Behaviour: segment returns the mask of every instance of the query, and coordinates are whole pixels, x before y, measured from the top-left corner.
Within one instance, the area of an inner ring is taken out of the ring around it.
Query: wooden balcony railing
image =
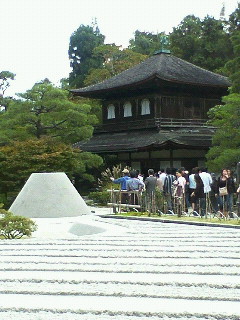
[[[106,132],[121,131],[138,129],[153,128],[164,129],[183,128],[210,127],[212,126],[207,125],[207,119],[187,119],[167,118],[151,118],[153,119],[148,119],[131,121],[127,121],[115,123],[106,123],[95,127],[95,132]]]

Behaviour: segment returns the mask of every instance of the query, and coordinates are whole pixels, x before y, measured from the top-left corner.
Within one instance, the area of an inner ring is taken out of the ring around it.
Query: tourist
[[[212,180],[211,189],[210,193],[209,194],[211,204],[214,215],[219,211],[218,194],[218,181],[216,177],[215,173],[211,173]]]
[[[120,184],[121,194],[121,203],[125,204],[128,203],[128,194],[127,192],[123,192],[127,190],[127,188],[126,181],[130,179],[129,174],[129,170],[125,168],[122,172],[123,174],[123,176],[117,179],[115,179],[112,177],[110,177],[111,181],[115,184]]]
[[[162,167],[158,173],[159,173],[159,177],[161,180],[163,185],[164,183],[164,182],[166,175],[164,167],[163,169]]]
[[[176,175],[177,179],[174,183],[175,188],[174,192],[175,206],[175,211],[176,211],[178,216],[181,216],[185,209],[185,190],[186,180],[182,175],[182,170],[180,169],[176,171]]]
[[[171,170],[170,168],[166,168],[166,176],[164,182],[163,188],[163,192],[165,199],[167,203],[167,207],[168,213],[173,214],[174,214],[173,207],[173,184],[176,178],[172,175]]]
[[[196,167],[194,169],[193,167],[191,174],[189,176],[189,190],[190,200],[189,198],[191,205],[193,214],[199,215],[197,214],[199,213],[195,212],[196,206],[196,198],[194,192],[196,188],[195,174],[197,174],[200,168]]]
[[[221,216],[227,218],[228,214],[227,213],[228,193],[228,181],[229,177],[228,174],[227,169],[222,169],[221,174],[221,175],[218,180],[218,195],[219,205],[221,213]]]
[[[145,179],[144,184],[145,182],[146,196],[146,207],[149,212],[156,212],[155,196],[157,179],[154,175],[154,171],[153,169],[149,169],[148,172],[148,177]]]
[[[149,169],[148,172],[148,176],[145,180],[144,182],[145,184],[146,193],[149,195],[153,194],[154,192],[155,194],[156,189],[156,185],[157,179],[154,175],[154,171],[153,169]]]
[[[206,168],[203,167],[199,169],[199,174],[203,182],[204,186],[204,193],[206,194],[210,192],[211,190],[212,179],[211,175],[207,172]]]
[[[236,192],[236,188],[234,179],[232,171],[228,169],[227,172],[228,177],[227,186],[228,193],[227,202],[227,209],[230,216],[231,217],[233,217],[233,196]]]
[[[192,192],[191,196],[196,198],[195,199],[196,209],[194,213],[198,211],[201,217],[205,216],[206,212],[206,199],[204,191],[204,184],[199,174],[197,172],[194,176],[195,181],[196,183],[196,187],[194,191]]]
[[[132,191],[134,192],[130,193],[130,203],[133,204],[138,204],[139,200],[138,197],[139,193],[144,190],[145,186],[144,182],[138,179],[136,171],[131,171],[130,174],[130,180],[129,178],[126,182],[126,188],[128,192]]]
[[[208,173],[206,168],[203,167],[199,169],[199,174],[203,182],[204,186],[204,192],[206,200],[206,202],[205,200],[206,206],[205,211],[206,213],[210,211],[211,204],[210,199],[210,195],[212,182],[212,178],[210,174]]]
[[[184,211],[187,212],[188,212],[188,208],[191,206],[189,200],[190,196],[189,191],[189,172],[183,167],[181,168],[180,169],[182,177],[184,177],[186,181],[185,186],[185,192],[184,190],[185,198],[185,206]]]
[[[143,181],[144,180],[143,176],[138,169],[137,171],[136,169],[136,176],[139,180]]]

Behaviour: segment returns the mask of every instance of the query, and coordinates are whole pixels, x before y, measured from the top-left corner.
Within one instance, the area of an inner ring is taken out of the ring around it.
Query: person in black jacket
[[[198,209],[201,216],[205,216],[206,210],[206,200],[204,192],[204,185],[202,180],[199,174],[197,172],[194,177],[196,184],[196,189],[192,192],[191,196],[194,196],[195,198],[196,204]]]
[[[227,171],[227,169],[222,169],[220,177],[218,179],[218,193],[219,205],[222,216],[226,218],[228,215],[227,205],[228,203],[228,191],[229,177]],[[227,194],[221,194],[220,189],[224,189],[223,188],[227,189]]]
[[[210,199],[213,212],[215,215],[219,211],[218,194],[218,181],[216,177],[215,173],[211,173],[212,180],[211,189],[211,190],[209,194]]]
[[[157,179],[154,174],[154,170],[153,169],[149,169],[148,172],[148,177],[144,180],[146,191],[146,206],[150,213],[156,211],[156,207],[155,203],[156,203],[155,199],[156,187]]]
[[[168,213],[173,214],[173,182],[175,181],[175,177],[176,176],[172,175],[172,170],[169,168],[167,168],[166,171],[166,176],[164,182],[163,188],[163,192],[165,199],[167,203],[167,207]]]
[[[235,180],[234,182],[234,180],[232,171],[228,169],[227,171],[228,175],[227,190],[228,190],[227,207],[228,212],[230,216],[231,217],[232,217],[233,205],[233,196],[236,192]]]

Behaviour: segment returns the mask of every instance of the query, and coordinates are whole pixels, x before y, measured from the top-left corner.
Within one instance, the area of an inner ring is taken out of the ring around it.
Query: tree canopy
[[[24,141],[15,141],[5,146],[0,147],[0,193],[4,193],[6,194],[11,191],[18,191],[33,172],[65,172],[70,177],[76,173],[83,179],[93,181],[94,177],[88,173],[88,169],[96,168],[102,164],[102,158],[96,155],[91,154],[72,147],[61,142],[57,142],[51,138],[46,137],[41,139],[31,139]]]
[[[35,137],[40,138],[48,136],[66,143],[72,143],[90,138],[93,131],[93,125],[98,122],[96,115],[92,111],[92,106],[80,100],[70,100],[68,91],[55,87],[46,78],[44,81],[35,84],[33,88],[18,96],[22,99],[13,100],[8,109],[9,110],[0,116],[0,143],[5,143],[12,140],[24,140]]]
[[[240,31],[235,31],[231,38],[233,44],[235,57],[226,64],[226,71],[228,69],[229,77],[232,81],[232,86],[230,89],[230,95],[223,98],[223,105],[219,105],[209,110],[210,123],[217,128],[213,138],[213,147],[209,151],[207,155],[208,162],[208,166],[212,171],[223,169],[221,168],[227,167],[234,168],[240,160],[240,71],[239,73],[240,61],[239,57],[240,49]]]
[[[8,88],[9,87],[12,80],[14,80],[15,76],[15,74],[9,71],[1,71],[0,74],[0,112],[1,110],[1,109],[6,111],[9,104],[10,104],[11,98],[9,97],[5,97],[5,93]]]
[[[109,78],[139,63],[148,57],[161,49],[161,37],[165,35],[164,30],[158,33],[136,30],[133,38],[129,40],[129,45],[127,49],[121,47],[114,44],[105,44],[104,41],[105,36],[101,34],[96,24],[92,27],[82,25],[71,35],[69,49],[69,54],[70,64],[72,68],[69,79],[70,87],[79,87],[91,85]],[[189,15],[184,18],[178,26],[174,27],[172,32],[169,35],[171,53],[176,56],[196,65],[211,71],[228,75],[224,66],[228,61],[233,59],[233,45],[230,39],[235,31],[239,30],[240,6],[240,2],[237,9],[226,20],[223,12],[219,20],[207,15],[203,20],[193,15]]]
[[[106,45],[102,45],[95,48],[93,52],[93,57],[102,61],[101,67],[97,69],[91,69],[84,81],[85,86],[97,83],[113,76],[141,62],[145,60],[147,56],[133,51],[129,49],[125,49],[121,50],[119,47],[114,44],[110,44]]]
[[[101,64],[101,59],[93,58],[93,49],[104,43],[104,36],[100,32],[97,26],[88,26],[81,25],[76,31],[74,31],[70,38],[69,50],[68,52],[70,61],[70,65],[72,69],[69,78],[69,84],[73,87],[79,87],[83,86],[83,82],[90,69],[94,68],[98,68]]]
[[[134,38],[130,39],[128,48],[135,52],[145,55],[151,55],[158,51],[160,47],[160,39],[161,35],[164,35],[165,33],[158,34],[154,34],[149,32],[142,32],[138,30],[136,30],[134,34]]]
[[[215,18],[208,16],[202,20],[192,14],[183,19],[181,23],[177,27],[173,28],[173,31],[170,35],[171,50],[173,54],[187,61],[211,71],[217,72],[221,72],[226,62],[233,57],[233,51],[230,39],[230,35],[226,30],[226,23],[221,20],[216,20]]]

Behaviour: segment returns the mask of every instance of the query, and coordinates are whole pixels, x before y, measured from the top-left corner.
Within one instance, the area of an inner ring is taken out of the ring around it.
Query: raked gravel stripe
[[[76,223],[80,225],[81,218],[71,218],[51,219],[39,220],[40,230],[30,239],[6,241],[0,241],[0,319],[42,320],[126,320],[185,319],[236,320],[240,318],[240,248],[240,233],[238,229],[213,228],[196,226],[124,220],[104,219],[94,216],[84,216],[84,225],[89,218],[89,224],[106,227],[106,232],[96,234],[76,236],[67,231]],[[54,235],[46,228],[50,228],[54,229]]]

